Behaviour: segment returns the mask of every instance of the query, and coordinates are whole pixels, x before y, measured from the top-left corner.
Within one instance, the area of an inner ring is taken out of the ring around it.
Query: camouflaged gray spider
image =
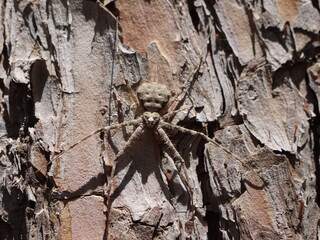
[[[164,129],[175,130],[195,136],[200,136],[206,140],[218,146],[228,153],[235,157],[232,153],[213,140],[203,133],[185,128],[165,121],[165,119],[169,119],[178,111],[168,111],[169,109],[181,94],[186,90],[185,85],[180,91],[180,93],[173,96],[170,90],[165,85],[155,82],[147,82],[138,87],[136,94],[128,83],[127,84],[129,93],[134,102],[137,118],[133,120],[104,127],[97,130],[91,133],[81,140],[66,149],[54,157],[49,163],[54,161],[54,160],[84,141],[98,133],[103,132],[107,132],[113,129],[117,129],[129,126],[136,126],[136,128],[131,135],[123,148],[119,151],[114,159],[108,183],[107,192],[108,200],[108,210],[111,206],[110,194],[112,186],[111,182],[115,175],[118,160],[125,152],[144,131],[147,128],[153,130],[154,133],[159,135],[164,144],[165,144],[172,153],[174,158],[180,161],[181,165],[177,167],[178,173],[190,196],[190,203],[192,218],[194,217],[195,209],[193,202],[193,192],[190,183],[185,162],[171,141]],[[180,174],[181,166],[184,174]]]

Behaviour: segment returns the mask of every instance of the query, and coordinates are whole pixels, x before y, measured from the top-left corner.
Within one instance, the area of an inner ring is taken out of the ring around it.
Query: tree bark
[[[0,132],[1,136],[0,181],[0,239],[236,239],[320,239],[320,150],[319,146],[320,122],[320,62],[319,58],[320,2],[316,0],[269,1],[149,0],[121,0],[100,2],[85,0],[58,0],[26,1],[8,0],[0,2],[0,54],[1,105]],[[138,118],[141,113],[135,114],[134,95],[143,82],[155,82],[166,85],[177,99],[170,110],[180,110],[168,121],[172,124],[204,133],[216,143],[196,134],[176,129],[165,131],[185,162],[187,172],[165,142],[153,131],[145,127],[143,134],[131,144],[126,143],[135,129],[130,126],[96,134],[67,151],[64,151],[98,129]],[[114,178],[110,179],[110,171],[118,159]],[[117,153],[124,148],[124,154],[117,159]]]

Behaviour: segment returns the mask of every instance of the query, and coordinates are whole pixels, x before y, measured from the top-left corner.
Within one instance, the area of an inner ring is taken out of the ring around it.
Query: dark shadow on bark
[[[102,172],[95,177],[91,178],[86,184],[82,186],[78,189],[77,190],[72,192],[68,191],[63,191],[59,193],[56,192],[52,193],[51,197],[54,199],[61,200],[68,200],[70,201],[75,200],[78,198],[87,194],[92,194],[93,190],[97,189],[99,186],[103,186],[105,184],[106,180],[105,176]],[[56,185],[53,179],[51,177],[50,180],[54,186]],[[103,194],[104,193],[100,194],[103,195]]]
[[[5,189],[3,189],[3,197],[2,201],[3,205],[3,209],[8,213],[6,221],[7,223],[0,221],[0,226],[5,226],[10,228],[1,230],[1,234],[5,234],[12,237],[7,239],[16,239],[23,240],[27,239],[28,233],[27,235],[27,230],[25,222],[25,213],[27,206],[28,201],[24,193],[19,189],[15,187],[11,187],[9,192]],[[7,238],[0,238],[5,239]]]
[[[48,72],[45,60],[37,60],[33,65],[31,69],[31,74],[30,78],[31,82],[32,95],[34,103],[39,102],[41,102],[43,91],[46,84],[49,76],[49,72]]]
[[[213,240],[218,240],[222,239],[222,233],[219,228],[220,221],[219,220],[220,218],[219,213],[218,213],[211,211],[206,211],[205,219],[208,225],[208,239]]]
[[[308,94],[308,100],[314,104],[314,108],[313,110],[316,116],[315,117],[311,122],[310,125],[310,129],[312,133],[314,140],[314,146],[313,150],[315,167],[316,187],[315,185],[316,191],[316,202],[320,207],[320,125],[319,127],[320,119],[319,104],[320,104],[317,100],[317,98],[313,90],[309,89]],[[309,82],[313,80],[307,78]]]
[[[8,136],[13,138],[17,138],[19,135],[19,131],[25,121],[25,117],[27,116],[27,98],[28,86],[27,84],[17,83],[13,81],[10,82],[9,97],[9,110],[8,115],[9,123],[8,121],[6,125],[7,127]]]

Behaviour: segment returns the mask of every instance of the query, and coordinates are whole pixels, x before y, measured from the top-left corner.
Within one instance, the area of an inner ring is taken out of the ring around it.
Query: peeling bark
[[[17,1],[8,0],[0,2],[0,73],[1,87],[0,150],[0,239],[226,239],[320,239],[320,151],[319,144],[320,126],[320,62],[319,58],[320,2],[315,0],[224,1],[190,0],[167,1],[121,0],[99,2],[86,0]],[[166,85],[174,95],[184,90],[174,106],[179,110],[169,122],[173,124],[204,133],[221,145],[208,142],[201,137],[172,129],[166,132],[186,163],[187,172],[179,171],[179,163],[158,136],[146,128],[140,139],[128,147],[126,143],[134,130],[132,126],[97,134],[57,157],[58,154],[99,128],[135,119],[133,93],[145,81],[154,81]],[[119,158],[114,179],[108,178],[116,155],[124,146],[125,154]],[[190,180],[191,195],[184,181],[185,173]],[[195,208],[195,217],[192,216],[191,201]],[[111,196],[107,194],[110,182],[112,187]]]

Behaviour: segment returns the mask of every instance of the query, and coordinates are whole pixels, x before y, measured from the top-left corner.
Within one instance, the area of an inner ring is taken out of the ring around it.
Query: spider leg
[[[55,161],[58,158],[81,143],[85,141],[91,137],[103,131],[109,131],[113,129],[116,129],[132,125],[138,125],[142,123],[142,119],[136,119],[134,120],[116,124],[109,126],[104,127],[99,129],[92,132],[88,135],[79,141],[72,145],[67,148],[58,154],[53,157],[47,164],[48,165]],[[36,170],[35,173],[39,172],[41,170]]]
[[[140,114],[139,113],[141,114],[142,111],[139,100],[135,93],[131,87],[127,80],[125,80],[127,89],[129,94],[128,99],[121,97],[117,90],[114,87],[114,93],[116,97],[117,100],[119,100],[124,103],[129,107],[130,111],[132,111],[136,116]]]
[[[111,175],[110,176],[110,181],[114,177],[116,168],[116,165],[119,159],[125,152],[128,147],[131,147],[134,142],[137,138],[139,138],[142,133],[144,128],[143,126],[144,125],[140,123],[139,125],[132,134],[128,140],[125,145],[118,153],[115,158],[113,162],[114,162],[113,166],[112,167]],[[107,191],[110,193],[111,189]]]
[[[223,150],[231,156],[237,160],[243,165],[244,165],[239,157],[235,156],[234,154],[224,147],[206,135],[204,133],[192,130],[179,126],[171,124],[167,122],[161,121],[160,123],[160,127],[161,126],[168,129],[177,130],[184,133],[187,133],[194,136],[200,136],[206,140],[206,141],[214,144]]]
[[[102,2],[98,0],[96,0],[96,1],[100,7],[110,14],[112,16],[115,18],[117,18],[109,11],[111,10],[108,10]]]
[[[129,105],[130,111],[132,107],[132,105],[136,104],[134,103],[135,104],[130,104],[127,100],[120,96],[120,94],[116,91],[118,90],[114,89],[114,93],[116,97],[116,99],[122,101],[120,102],[124,102],[128,107]]]
[[[165,131],[164,131],[160,125],[159,127],[158,125],[157,130],[160,136],[163,141],[172,152],[175,158],[179,160],[183,169],[185,177],[180,174],[179,172],[180,170],[178,166],[178,172],[180,177],[188,191],[190,195],[191,209],[191,211],[192,215],[191,220],[193,220],[195,215],[195,207],[193,201],[193,192],[189,182],[191,182],[188,176],[188,174],[185,162],[175,147],[172,143]]]
[[[130,108],[135,114],[136,115],[141,115],[141,114],[143,111],[138,97],[134,90],[132,88],[127,79],[124,77],[125,82],[128,90],[130,100],[134,103],[130,105],[128,104],[127,104]],[[125,72],[122,66],[122,64],[120,64],[120,67],[123,74]]]
[[[139,100],[136,94],[129,83],[128,80],[125,79],[126,85],[127,88],[130,95],[131,99],[134,103],[135,104],[138,106],[139,104]]]
[[[108,232],[110,216],[110,212],[112,203],[110,196],[111,191],[112,187],[112,181],[115,175],[116,167],[119,159],[125,152],[128,147],[132,146],[132,145],[136,139],[140,137],[140,135],[143,133],[144,127],[140,120],[140,124],[139,125],[132,134],[128,140],[123,148],[118,153],[115,158],[113,162],[111,173],[108,181],[107,192],[106,194],[107,198],[107,226],[106,224],[107,229],[106,232]]]
[[[183,108],[181,109],[180,109],[168,111],[168,113],[166,113],[166,114],[162,116],[162,119],[168,120],[169,119],[175,115],[176,114],[183,111],[188,110],[189,113],[190,109],[188,108]]]
[[[181,87],[179,92],[172,97],[166,105],[159,113],[162,115],[167,112],[168,112],[168,109],[177,101],[180,96],[185,96],[190,88],[194,75],[198,73],[200,69],[202,64],[208,53],[207,49],[205,50],[203,50],[201,56],[200,55],[200,60],[198,64],[195,69],[191,72],[183,84],[183,86]],[[170,118],[174,113],[171,114],[169,111],[169,113],[165,115],[169,115],[168,117]],[[207,44],[206,47],[204,48],[207,48]]]

